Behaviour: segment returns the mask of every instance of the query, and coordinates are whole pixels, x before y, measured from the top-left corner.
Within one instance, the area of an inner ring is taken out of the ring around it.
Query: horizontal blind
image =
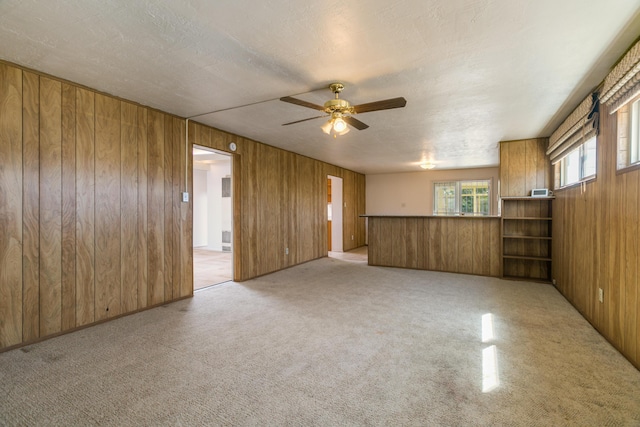
[[[605,78],[601,95],[600,100],[609,107],[610,114],[614,113],[620,108],[640,93],[640,42],[636,42],[620,61]]]
[[[557,163],[562,157],[566,153],[571,149],[585,142],[598,134],[598,105],[597,94],[593,93],[586,97],[549,138],[549,144],[546,153],[550,158],[552,164]]]

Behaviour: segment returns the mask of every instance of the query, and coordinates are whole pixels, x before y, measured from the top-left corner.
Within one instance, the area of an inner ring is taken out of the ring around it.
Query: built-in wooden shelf
[[[542,240],[552,240],[551,236],[535,236],[515,235],[503,235],[504,240],[505,239],[521,239]]]
[[[550,217],[503,217],[503,219],[510,220],[517,220],[536,221],[550,221],[553,219]]]
[[[526,260],[545,261],[551,261],[551,258],[543,257],[531,256],[511,255],[503,255],[503,258],[508,259],[517,259]]]
[[[553,197],[506,197],[501,199],[502,206],[501,229],[501,277],[511,279],[551,282],[551,255],[552,239],[551,230]]]

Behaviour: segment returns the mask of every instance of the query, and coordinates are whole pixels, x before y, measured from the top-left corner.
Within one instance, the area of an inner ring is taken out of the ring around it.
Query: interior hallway
[[[232,252],[225,252],[209,250],[204,248],[193,248],[194,276],[194,291],[209,286],[222,283],[233,279],[232,267],[233,259]]]

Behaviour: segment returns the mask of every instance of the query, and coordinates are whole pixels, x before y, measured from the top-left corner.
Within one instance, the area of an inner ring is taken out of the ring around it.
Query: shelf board
[[[504,220],[533,220],[546,221],[550,221],[553,219],[550,217],[503,217]]]
[[[520,196],[519,197],[513,196],[509,196],[505,197],[501,197],[501,200],[508,201],[518,201],[522,200],[527,201],[546,201],[555,199],[555,196],[542,197]]]
[[[504,279],[510,280],[525,281],[541,283],[546,283],[550,284],[552,283],[551,279],[541,278],[534,278],[522,276],[514,276],[506,275],[501,277]]]
[[[503,235],[503,238],[510,239],[520,239],[539,240],[552,240],[552,236],[537,236],[517,235]]]
[[[553,260],[550,258],[546,257],[532,256],[512,255],[503,255],[503,259],[513,259],[524,260],[541,261],[550,262]]]

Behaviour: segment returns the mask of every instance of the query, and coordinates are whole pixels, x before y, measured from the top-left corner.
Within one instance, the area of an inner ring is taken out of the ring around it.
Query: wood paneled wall
[[[553,212],[553,277],[557,282],[557,287],[574,306],[616,347],[636,366],[640,369],[640,283],[638,277],[640,266],[640,169],[619,173],[616,169],[617,123],[616,115],[610,115],[606,106],[601,105],[600,123],[601,131],[597,139],[597,178],[583,185],[556,191]],[[603,304],[598,301],[598,288],[603,288],[604,296]]]
[[[496,217],[485,218],[441,217],[409,217],[369,216],[369,246],[368,259],[369,265],[396,267],[491,276],[500,276],[500,219]]]
[[[192,264],[190,228],[191,206],[180,202],[180,190],[185,184],[184,123],[181,119],[0,62],[0,349],[29,342],[103,320],[192,295]]]
[[[545,153],[548,145],[548,138],[538,138],[521,140],[500,142],[500,197],[516,197],[529,196],[532,188],[551,188],[551,166]]]
[[[365,176],[360,174],[234,135],[191,122],[189,126],[189,140],[193,144],[228,152],[229,142],[235,142],[238,148],[233,154],[233,177],[234,187],[234,202],[237,215],[234,219],[234,231],[240,242],[240,248],[236,245],[234,253],[234,279],[239,281],[245,280],[325,256],[328,250],[327,237],[327,176],[331,175],[343,178],[343,199],[347,206],[343,208],[343,238],[345,251],[365,245],[365,220],[359,217],[365,210]]]
[[[192,203],[181,203],[181,191],[192,191],[192,156],[185,151],[185,120],[9,64],[0,62],[0,351],[139,310],[193,295]],[[357,217],[364,212],[364,176],[334,166],[190,122],[189,152],[193,143],[227,151],[230,140],[239,145],[233,157],[235,280],[244,280],[327,255],[326,175],[343,176],[345,188],[345,251],[365,244],[364,219]]]

